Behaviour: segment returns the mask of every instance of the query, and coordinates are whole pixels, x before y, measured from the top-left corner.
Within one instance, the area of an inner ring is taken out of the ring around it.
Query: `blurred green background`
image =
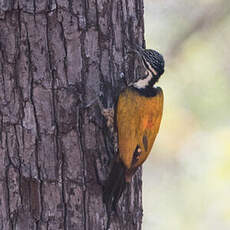
[[[143,230],[230,230],[230,224],[230,51],[229,47],[230,41],[230,0],[145,0],[145,29],[146,47],[158,50],[164,55],[166,63],[165,73],[157,84],[164,89],[165,100],[163,118],[160,131],[149,159],[145,163],[143,169],[143,201],[144,209]]]

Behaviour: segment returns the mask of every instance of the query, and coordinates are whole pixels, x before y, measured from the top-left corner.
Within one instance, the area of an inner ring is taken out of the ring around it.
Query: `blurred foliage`
[[[230,40],[230,0],[195,0],[191,1],[181,0],[145,0],[145,29],[146,47],[158,50],[164,55],[166,62],[166,70],[158,84],[164,89],[165,101],[163,118],[160,131],[150,157],[144,165],[144,188],[143,192],[144,204],[144,215],[143,230],[214,230],[218,229],[225,230],[230,229],[230,131],[230,67],[229,63],[230,57],[230,51],[228,47]]]

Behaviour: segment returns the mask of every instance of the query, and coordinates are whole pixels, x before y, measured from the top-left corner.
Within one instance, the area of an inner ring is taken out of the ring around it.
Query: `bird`
[[[165,64],[163,56],[157,51],[150,49],[145,49],[137,45],[133,51],[138,55],[146,73],[139,77],[135,82],[128,84],[126,88],[119,94],[115,109],[115,125],[117,130],[118,142],[118,153],[115,159],[110,173],[104,185],[103,199],[109,213],[116,208],[116,206],[127,184],[131,182],[132,177],[147,158],[151,151],[153,144],[158,133],[162,117],[164,96],[163,95],[163,91],[160,87],[156,87],[155,84],[164,72],[164,66]]]

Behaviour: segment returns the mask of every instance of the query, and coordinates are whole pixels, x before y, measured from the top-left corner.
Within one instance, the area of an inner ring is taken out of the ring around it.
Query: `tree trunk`
[[[32,1],[18,0],[12,1],[0,0],[0,229],[35,230],[56,229],[73,230],[97,230],[106,229],[108,221],[108,215],[102,200],[103,184],[111,168],[111,163],[114,157],[113,142],[108,130],[104,126],[105,122],[94,99],[99,97],[105,107],[111,107],[115,104],[121,85],[120,76],[124,75],[131,82],[135,75],[134,71],[135,61],[132,56],[127,56],[127,51],[134,43],[143,45],[143,0],[137,0],[46,0]],[[141,191],[141,170],[139,170],[130,185],[126,190],[120,200],[118,207],[119,212],[112,215],[110,229],[128,229],[132,230],[141,229],[142,212]]]

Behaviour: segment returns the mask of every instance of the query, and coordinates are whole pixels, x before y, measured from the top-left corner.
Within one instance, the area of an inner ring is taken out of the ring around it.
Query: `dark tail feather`
[[[106,206],[108,214],[109,216],[111,212],[113,210],[115,210],[117,202],[118,202],[125,188],[126,183],[125,180],[125,174],[126,170],[124,165],[123,164],[120,160],[116,160],[113,165],[112,169],[108,178],[105,184],[103,194],[103,200],[106,205]]]

